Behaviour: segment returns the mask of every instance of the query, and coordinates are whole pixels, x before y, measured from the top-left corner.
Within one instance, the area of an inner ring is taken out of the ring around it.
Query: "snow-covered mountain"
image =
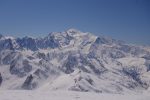
[[[114,39],[103,36],[96,36],[88,32],[84,33],[75,29],[70,29],[64,32],[53,32],[49,34],[45,37],[39,38],[23,37],[25,38],[17,38],[7,37],[0,35],[0,89],[25,89],[30,90],[34,89],[45,90],[58,90],[81,91],[103,92],[112,93],[135,92],[140,92],[148,90],[150,83],[150,47],[139,46],[131,45],[119,41]]]

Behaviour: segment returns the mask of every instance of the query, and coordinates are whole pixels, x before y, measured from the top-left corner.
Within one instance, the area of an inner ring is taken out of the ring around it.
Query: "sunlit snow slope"
[[[11,38],[0,35],[0,90],[40,90],[45,91],[49,90],[58,91],[62,90],[67,91],[75,91],[105,93],[140,93],[148,90],[150,83],[150,51],[149,47],[130,45],[125,43],[108,37],[102,36],[96,36],[92,34],[87,32],[82,32],[74,29],[70,29],[64,32],[53,32],[49,34],[45,37],[37,38],[28,37],[28,36],[21,38]]]

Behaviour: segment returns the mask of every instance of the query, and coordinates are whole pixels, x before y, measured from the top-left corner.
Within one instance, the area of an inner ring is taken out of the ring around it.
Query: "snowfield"
[[[142,94],[112,94],[99,93],[89,92],[81,92],[65,91],[39,91],[31,90],[33,91],[19,90],[1,90],[0,93],[0,100],[149,100],[150,98],[150,92],[148,93],[149,92]]]
[[[44,37],[36,38],[28,37],[28,36],[21,38],[13,38],[0,35],[0,100],[93,100],[150,100],[150,47],[132,45],[107,37],[101,35],[97,36],[87,32],[82,32],[74,29],[70,29],[63,32],[53,32]]]

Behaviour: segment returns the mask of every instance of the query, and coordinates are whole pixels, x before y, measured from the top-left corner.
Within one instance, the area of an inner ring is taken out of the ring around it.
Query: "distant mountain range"
[[[45,37],[39,38],[26,37],[20,38],[7,37],[0,34],[0,89],[22,89],[31,90],[35,89],[44,90],[64,90],[68,91],[103,92],[112,93],[135,92],[140,92],[145,91],[149,88],[150,84],[150,47],[139,46],[131,45],[125,43],[114,39],[103,36],[96,36],[90,33],[85,33],[75,29],[70,29],[64,32],[53,32],[49,34]]]

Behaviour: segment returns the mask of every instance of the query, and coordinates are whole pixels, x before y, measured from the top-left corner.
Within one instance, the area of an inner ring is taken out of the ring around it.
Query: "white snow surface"
[[[110,94],[98,93],[82,92],[65,91],[38,91],[32,90],[34,91],[18,90],[2,90],[4,91],[0,91],[0,100],[149,100],[150,96],[150,93],[146,92],[148,93],[140,94]]]

